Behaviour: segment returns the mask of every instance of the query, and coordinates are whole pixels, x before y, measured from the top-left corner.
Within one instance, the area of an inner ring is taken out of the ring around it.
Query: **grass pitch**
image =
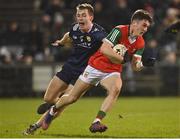
[[[88,129],[90,124],[94,119],[103,99],[104,98],[82,98],[77,102],[66,109],[64,113],[60,117],[55,120],[47,131],[39,130],[33,135],[28,136],[22,135],[23,130],[25,130],[29,124],[33,123],[38,119],[39,115],[36,114],[36,109],[38,105],[43,101],[39,99],[0,99],[0,137],[3,138],[29,138],[27,137],[34,138],[87,138],[119,138],[121,137],[126,138],[137,137],[137,138],[141,137],[145,138],[150,137],[171,138],[180,137],[180,98],[171,97],[159,98],[154,97],[150,98],[132,98],[120,97],[117,102],[114,106],[112,110],[108,113],[106,117],[102,122],[108,126],[107,132],[91,134]]]

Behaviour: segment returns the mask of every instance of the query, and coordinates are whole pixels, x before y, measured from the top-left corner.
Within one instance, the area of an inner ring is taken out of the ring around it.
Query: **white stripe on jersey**
[[[115,30],[110,38],[111,41],[114,42],[119,32],[118,30]]]
[[[104,37],[103,42],[105,41],[107,42],[112,46],[114,46],[114,44],[106,38],[105,39]]]
[[[143,56],[136,54],[133,55],[136,57],[142,58],[141,57]]]

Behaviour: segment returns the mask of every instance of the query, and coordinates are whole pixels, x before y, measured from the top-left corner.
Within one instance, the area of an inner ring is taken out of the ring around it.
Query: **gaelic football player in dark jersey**
[[[89,57],[97,51],[100,47],[102,43],[102,41],[107,35],[107,34],[103,28],[99,25],[95,23],[93,23],[94,14],[94,10],[92,6],[89,4],[85,3],[83,4],[79,4],[76,8],[76,16],[77,22],[73,24],[69,32],[66,33],[61,40],[58,40],[51,45],[55,46],[72,45],[72,52],[68,59],[65,63],[62,68],[52,79],[49,84],[44,96],[44,99],[45,103],[44,103],[38,108],[38,112],[39,114],[43,114],[51,105],[56,103],[59,97],[59,96],[63,95],[64,91],[69,92],[73,87],[73,85],[78,78],[81,73],[83,72],[86,67],[88,63]],[[37,121],[37,122],[29,126],[24,133],[25,134],[32,134],[40,127],[41,127],[43,116]],[[60,109],[62,110],[58,112],[62,112],[64,110]]]

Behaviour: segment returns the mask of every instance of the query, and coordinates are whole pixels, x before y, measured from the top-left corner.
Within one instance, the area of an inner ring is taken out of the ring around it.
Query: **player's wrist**
[[[136,67],[139,71],[140,70],[144,67],[142,61],[138,61],[137,63],[136,61]]]

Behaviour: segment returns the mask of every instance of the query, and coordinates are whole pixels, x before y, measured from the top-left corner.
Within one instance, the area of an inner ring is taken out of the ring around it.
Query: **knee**
[[[44,96],[44,101],[48,103],[53,103],[53,98],[49,96],[44,95],[46,96]]]
[[[70,104],[74,103],[79,99],[75,96],[71,95],[70,97],[69,95],[68,103]]]
[[[121,87],[116,86],[112,88],[109,92],[110,92],[109,95],[111,95],[113,98],[117,98],[119,96],[121,89]]]

